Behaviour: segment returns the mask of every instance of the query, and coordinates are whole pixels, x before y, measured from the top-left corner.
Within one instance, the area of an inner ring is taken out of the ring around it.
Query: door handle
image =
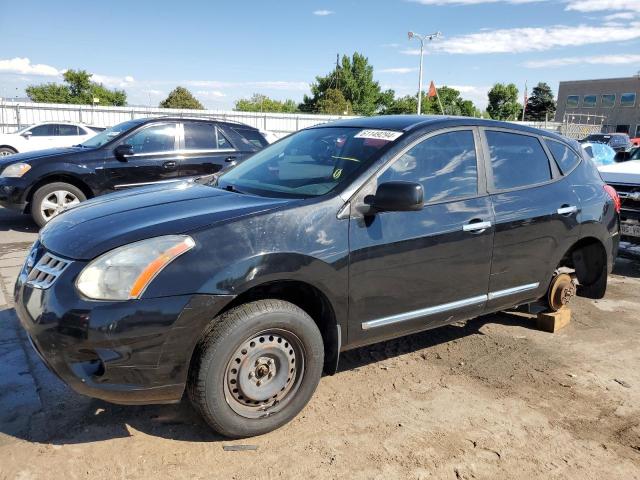
[[[168,161],[163,163],[163,168],[168,169],[175,168],[177,164],[176,161]]]
[[[492,226],[490,221],[473,221],[469,223],[462,226],[462,230],[466,232],[477,233],[481,233]]]
[[[235,156],[230,156],[226,158],[225,157],[225,162],[231,163],[232,162],[236,161],[237,157]]]
[[[557,210],[557,214],[562,215],[569,215],[575,213],[577,213],[579,207],[575,206],[563,206]]]

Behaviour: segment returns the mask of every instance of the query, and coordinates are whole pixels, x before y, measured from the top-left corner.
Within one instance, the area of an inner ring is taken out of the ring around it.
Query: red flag
[[[427,96],[430,98],[436,97],[437,95],[437,91],[435,85],[433,81],[431,81]]]

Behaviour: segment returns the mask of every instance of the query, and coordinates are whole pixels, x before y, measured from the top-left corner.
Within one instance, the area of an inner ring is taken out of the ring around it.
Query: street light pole
[[[423,62],[424,47],[425,39],[430,41],[437,38],[441,37],[441,32],[437,32],[427,35],[423,35],[409,31],[408,36],[409,40],[416,38],[421,42],[420,51],[420,56],[419,79],[419,86],[417,104],[417,114],[421,115],[422,93]]]

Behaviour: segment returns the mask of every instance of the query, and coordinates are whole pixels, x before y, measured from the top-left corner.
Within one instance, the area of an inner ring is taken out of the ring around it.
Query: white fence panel
[[[344,118],[352,118],[344,116],[249,112],[240,112],[224,110],[202,110],[170,109],[139,107],[117,107],[37,103],[29,102],[0,102],[0,132],[5,133],[12,132],[19,128],[43,121],[65,121],[78,122],[101,127],[108,127],[130,119],[157,116],[175,116],[215,118],[247,124],[263,130],[271,131],[279,136],[283,136],[303,128]]]

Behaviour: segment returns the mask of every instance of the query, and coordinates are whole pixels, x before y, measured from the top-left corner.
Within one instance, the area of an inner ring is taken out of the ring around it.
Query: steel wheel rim
[[[280,412],[294,397],[304,376],[304,349],[298,337],[291,332],[279,329],[270,329],[259,333],[244,341],[234,352],[226,366],[224,377],[224,390],[226,402],[237,414],[246,418],[261,418]]]
[[[8,156],[12,154],[11,152],[4,150],[6,151],[0,151],[0,156]]]
[[[40,206],[40,211],[44,219],[48,221],[70,207],[80,203],[78,197],[71,192],[64,190],[56,190],[46,195]]]

